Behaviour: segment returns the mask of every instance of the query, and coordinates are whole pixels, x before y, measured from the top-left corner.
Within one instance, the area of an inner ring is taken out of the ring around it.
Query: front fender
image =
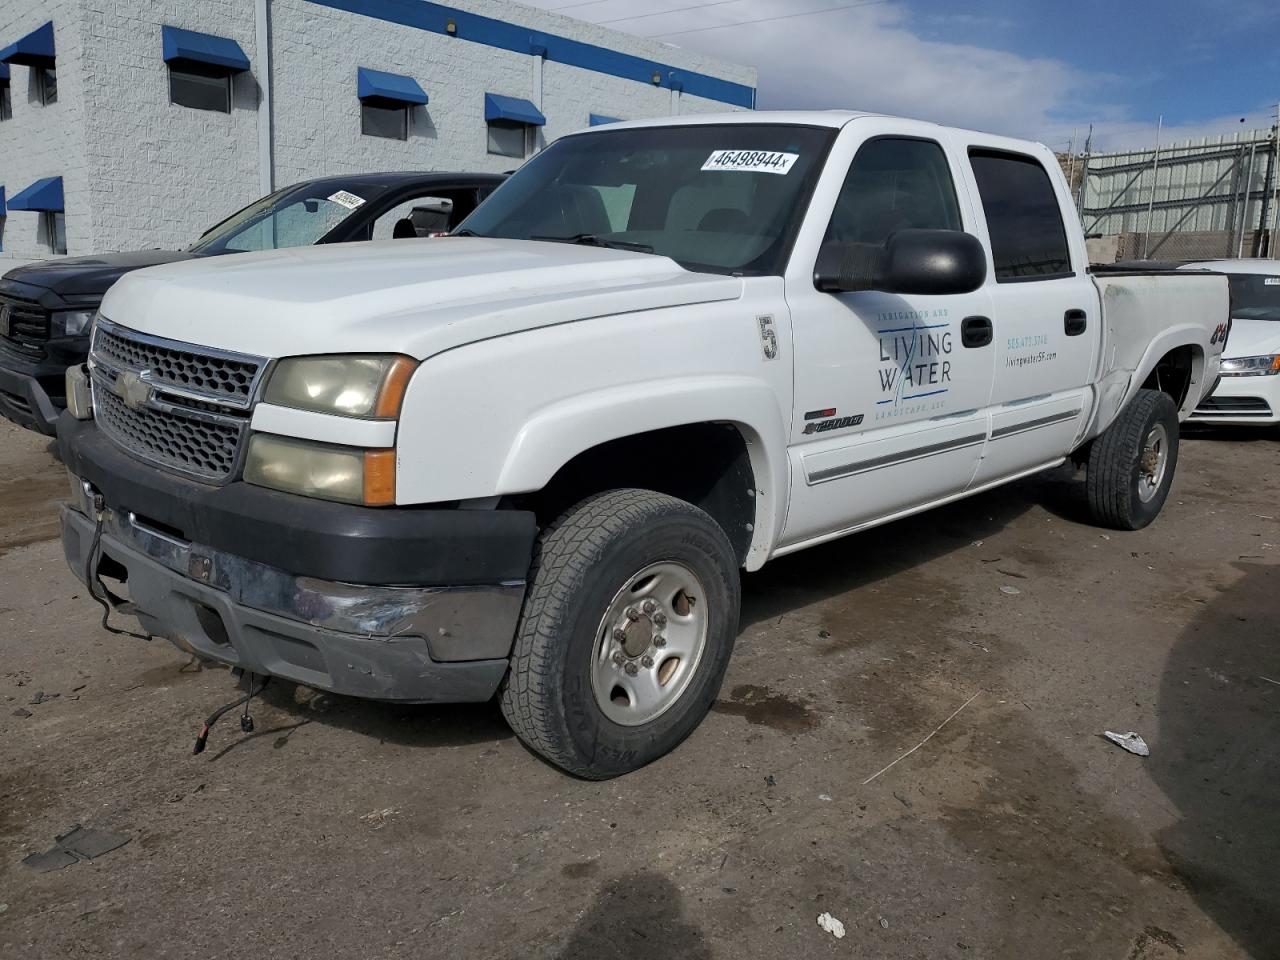
[[[764,563],[784,521],[788,479],[785,428],[774,391],[766,383],[746,377],[719,376],[648,381],[575,396],[540,409],[520,428],[509,449],[494,492],[501,495],[535,491],[545,486],[562,466],[576,456],[609,441],[669,427],[708,422],[728,422],[737,427],[745,439],[756,481],[756,518],[746,566],[754,570]]]

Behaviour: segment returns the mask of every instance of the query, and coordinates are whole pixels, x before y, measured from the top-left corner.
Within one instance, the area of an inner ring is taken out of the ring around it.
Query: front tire
[[[738,629],[740,590],[737,560],[724,532],[708,514],[688,503],[653,491],[626,489],[595,496],[570,509],[541,535],[536,549],[530,587],[500,701],[503,714],[522,742],[550,762],[586,779],[607,779],[638,769],[672,750],[699,725],[718,694]]]
[[[1158,516],[1168,496],[1177,464],[1179,449],[1179,424],[1177,408],[1169,394],[1142,388],[1118,416],[1115,422],[1094,441],[1089,453],[1086,489],[1090,511],[1095,523],[1115,529],[1133,531],[1144,528]]]

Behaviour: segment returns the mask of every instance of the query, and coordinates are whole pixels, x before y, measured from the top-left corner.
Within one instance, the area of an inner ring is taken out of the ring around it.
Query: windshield
[[[814,184],[836,131],[790,125],[744,124],[642,128],[575,135],[558,141],[521,168],[458,228],[460,234],[499,238],[585,243],[669,256],[689,270],[744,275],[781,275]]]
[[[200,237],[189,249],[194,253],[209,254],[257,251],[314,244],[359,210],[370,197],[355,192],[337,189],[331,181],[327,185],[315,184],[293,186],[264,197],[236,213]]]
[[[1242,319],[1280,321],[1280,276],[1250,275],[1229,275],[1232,308],[1231,314],[1234,319]]]

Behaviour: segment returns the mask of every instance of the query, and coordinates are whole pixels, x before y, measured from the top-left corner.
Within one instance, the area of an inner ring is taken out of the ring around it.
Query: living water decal
[[[878,314],[876,319],[881,328],[876,332],[879,349],[878,383],[881,397],[877,402],[876,420],[883,420],[939,410],[946,407],[945,395],[951,390],[953,339],[946,308],[924,311],[897,311]]]

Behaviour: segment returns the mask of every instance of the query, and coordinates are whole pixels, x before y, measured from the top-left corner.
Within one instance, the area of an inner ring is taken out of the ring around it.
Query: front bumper
[[[83,582],[92,551],[96,494],[102,503],[101,555],[93,572],[125,583],[132,613],[147,631],[210,659],[333,692],[372,699],[423,702],[484,701],[493,695],[504,675],[523,599],[536,528],[532,515],[514,511],[400,508],[375,509],[311,500],[234,482],[219,488],[184,480],[127,456],[89,423],[67,415],[59,423],[60,447],[70,474],[72,499],[62,512],[62,538],[67,563]]]
[[[1192,414],[1190,420],[1197,423],[1215,423],[1227,425],[1266,425],[1280,422],[1280,376],[1249,376],[1245,377],[1223,377],[1211,395],[1200,403]]]
[[[56,436],[56,426],[61,410],[40,382],[42,373],[55,378],[61,376],[62,370],[39,369],[18,364],[11,360],[6,352],[0,352],[0,415],[25,428],[50,436]]]

